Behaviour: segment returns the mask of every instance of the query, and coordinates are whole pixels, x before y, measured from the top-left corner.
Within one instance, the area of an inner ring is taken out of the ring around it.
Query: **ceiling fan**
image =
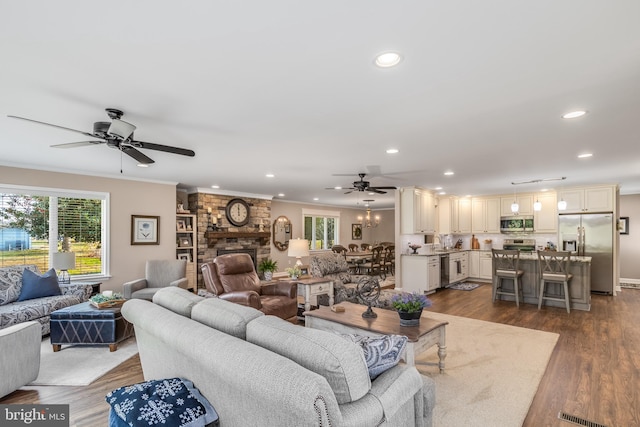
[[[396,186],[370,186],[370,182],[364,180],[366,173],[357,173],[361,180],[352,182],[352,187],[342,188],[344,187],[337,187],[325,188],[328,189],[345,189],[349,190],[343,194],[349,194],[354,191],[358,191],[362,192],[364,191],[368,191],[380,194],[386,194],[387,192],[382,190],[387,190],[396,189]]]
[[[160,151],[192,157],[195,156],[195,152],[191,150],[182,148],[169,146],[134,140],[133,132],[137,127],[121,120],[120,120],[124,113],[120,110],[113,108],[105,108],[107,114],[112,122],[95,122],[93,125],[93,132],[86,132],[57,125],[17,116],[10,115],[7,117],[28,121],[53,127],[81,134],[99,140],[84,141],[53,145],[50,147],[61,148],[71,148],[90,145],[105,144],[111,148],[115,148],[128,155],[141,164],[147,165],[155,162],[137,149],[146,149]]]

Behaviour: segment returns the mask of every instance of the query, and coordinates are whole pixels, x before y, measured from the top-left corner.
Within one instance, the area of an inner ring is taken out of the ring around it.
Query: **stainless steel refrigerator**
[[[600,293],[613,294],[613,277],[614,265],[613,252],[615,225],[613,214],[609,213],[602,214],[571,214],[559,215],[559,250],[568,250],[579,256],[587,256],[592,257],[591,268],[591,291]]]

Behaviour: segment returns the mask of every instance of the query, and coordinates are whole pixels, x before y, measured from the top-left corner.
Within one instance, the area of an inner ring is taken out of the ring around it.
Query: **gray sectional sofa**
[[[66,285],[60,285],[61,295],[43,297],[21,301],[17,301],[22,288],[22,279],[23,271],[27,269],[40,274],[38,266],[31,265],[17,265],[0,268],[0,329],[28,321],[36,321],[40,323],[42,336],[50,334],[50,313],[56,310],[86,301],[91,297],[92,289],[91,284],[78,285],[74,284]]]
[[[165,288],[157,292],[152,302],[141,300],[127,300],[122,307],[123,316],[134,325],[145,380],[179,377],[189,379],[215,408],[223,426],[257,426],[272,425],[297,427],[308,426],[431,426],[435,401],[435,386],[432,380],[421,375],[415,368],[400,363],[371,380],[362,351],[357,345],[336,334],[295,325],[274,316],[266,316],[260,311],[217,298],[203,298],[178,288]]]

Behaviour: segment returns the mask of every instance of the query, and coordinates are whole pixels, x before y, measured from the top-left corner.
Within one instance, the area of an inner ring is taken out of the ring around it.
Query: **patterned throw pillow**
[[[38,273],[39,271],[35,265],[18,265],[14,266],[9,266],[0,268],[0,305],[5,305],[17,301],[21,291],[23,271],[28,270]]]
[[[114,390],[106,395],[106,400],[111,407],[109,426],[114,427],[140,425],[156,425],[182,427],[194,427],[210,425],[218,425],[218,415],[210,404],[193,385],[190,381],[177,378],[154,380],[123,387]]]
[[[373,337],[354,334],[339,334],[344,338],[357,344],[362,348],[367,366],[369,371],[369,375],[372,380],[385,371],[398,364],[405,348],[407,341],[407,337],[399,335],[388,335]]]

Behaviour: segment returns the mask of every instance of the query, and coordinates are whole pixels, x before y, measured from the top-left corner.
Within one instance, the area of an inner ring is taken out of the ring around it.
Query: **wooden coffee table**
[[[428,317],[428,313],[423,312],[419,326],[406,327],[400,326],[399,317],[396,311],[381,309],[374,309],[378,318],[363,318],[362,313],[366,310],[366,306],[345,302],[336,304],[345,308],[345,312],[333,312],[328,306],[321,306],[316,310],[305,312],[305,326],[326,331],[345,333],[356,333],[369,336],[390,335],[406,335],[408,339],[404,357],[406,365],[415,366],[415,356],[438,344],[439,363],[426,363],[439,366],[440,373],[444,373],[445,366],[444,361],[446,357],[446,326],[448,322],[435,320]]]

